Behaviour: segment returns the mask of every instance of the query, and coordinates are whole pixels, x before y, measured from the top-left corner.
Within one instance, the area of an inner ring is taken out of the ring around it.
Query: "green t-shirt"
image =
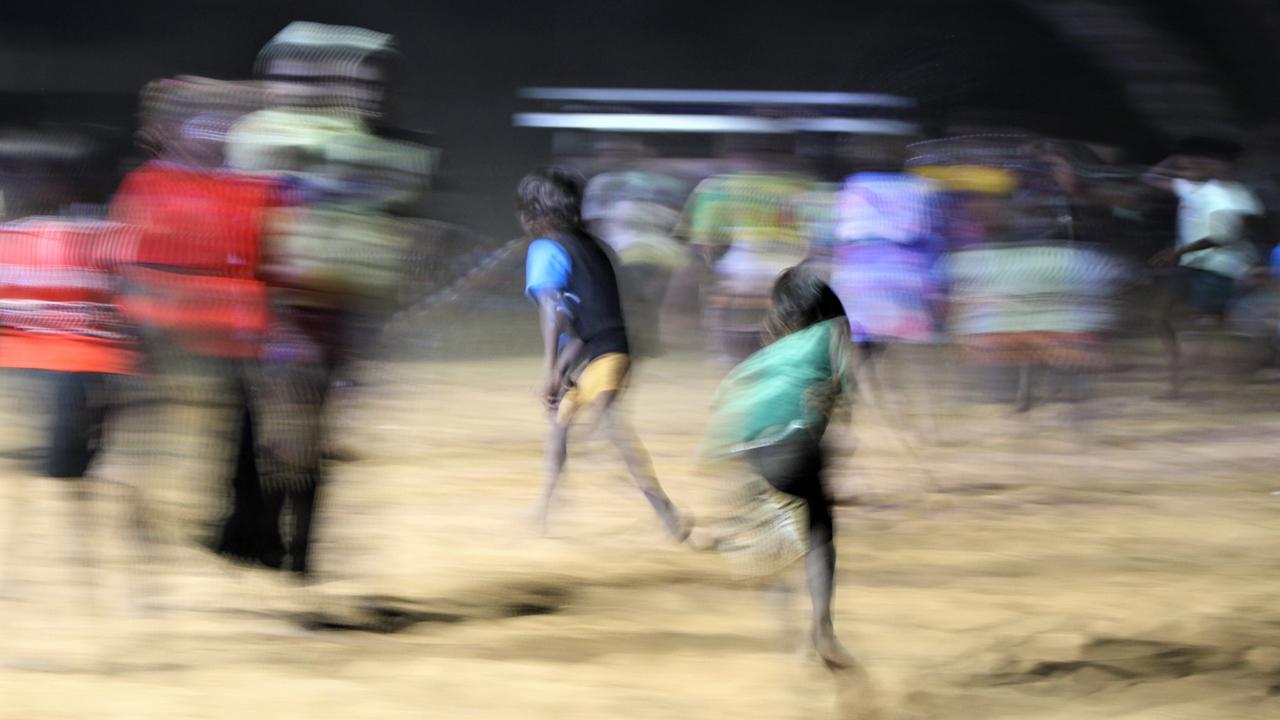
[[[796,221],[794,204],[801,196],[812,189],[812,182],[800,176],[778,173],[741,173],[709,178],[699,184],[688,201],[677,234],[686,235],[694,244],[715,245],[738,244],[755,247],[803,248],[805,239]]]
[[[712,422],[702,449],[704,455],[725,455],[749,447],[774,443],[793,431],[804,430],[818,437],[823,433],[836,402],[849,391],[846,371],[848,342],[843,333],[838,338],[832,335],[847,326],[847,319],[840,317],[820,323],[777,340],[752,355],[734,369],[719,387],[714,400]]]

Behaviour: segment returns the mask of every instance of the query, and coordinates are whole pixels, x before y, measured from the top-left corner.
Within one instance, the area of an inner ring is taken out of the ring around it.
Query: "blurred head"
[[[582,176],[571,170],[558,167],[548,167],[531,172],[519,182],[516,193],[516,205],[517,215],[526,235],[532,237],[573,232],[582,226],[581,211],[584,182]]]
[[[201,167],[221,166],[224,147],[229,130],[240,118],[265,106],[267,93],[259,84],[239,81],[223,81],[191,76],[152,81],[143,91],[138,136],[139,144],[153,155],[176,163]]]
[[[852,136],[845,140],[841,148],[841,154],[847,168],[847,173],[900,173],[904,171],[907,157],[907,146],[895,139],[873,138],[866,138],[858,136]]]
[[[304,104],[293,106],[351,117],[367,122],[381,121],[385,116],[389,89],[397,80],[404,63],[392,35],[357,27],[300,21],[290,23],[272,38],[258,54],[254,72],[259,78],[309,86],[314,95],[312,99],[292,98]]]
[[[772,289],[769,310],[765,320],[765,332],[771,341],[805,329],[823,321],[844,316],[845,311],[839,299],[828,285],[811,270],[803,266],[789,268],[781,274]]]
[[[727,163],[732,172],[769,172],[785,170],[796,165],[795,154],[795,140],[792,136],[777,134],[735,134],[722,137],[717,141],[718,153]]]
[[[1074,164],[1066,147],[1051,140],[1038,140],[1029,143],[1021,148],[1022,153],[1054,182],[1058,188],[1067,192],[1075,192],[1079,187],[1079,177]]]
[[[647,156],[647,150],[643,141],[639,138],[622,136],[612,136],[604,139],[596,143],[593,148],[596,155],[600,160],[612,165],[624,165],[635,162]]]
[[[1188,180],[1201,181],[1226,178],[1229,174],[1242,149],[1238,144],[1227,140],[1205,137],[1192,137],[1181,141],[1175,151],[1178,161],[1178,172]]]

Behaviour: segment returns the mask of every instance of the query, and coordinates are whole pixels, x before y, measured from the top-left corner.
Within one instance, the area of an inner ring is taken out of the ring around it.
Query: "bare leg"
[[[553,409],[549,416],[550,423],[544,446],[544,457],[545,465],[543,486],[536,506],[534,519],[537,531],[541,534],[547,533],[550,506],[562,475],[567,456],[567,446],[569,426],[558,422],[556,413]]]
[[[799,635],[798,630],[794,623],[793,604],[794,589],[789,573],[777,578],[765,586],[764,593],[765,601],[768,612],[779,621],[778,629],[780,633],[780,646],[784,652],[794,652],[798,650],[796,640]]]
[[[314,575],[310,560],[310,547],[317,506],[318,492],[321,482],[319,477],[308,478],[304,486],[288,493],[293,528],[289,544],[290,570],[302,581],[309,581]]]
[[[751,452],[748,458],[756,470],[774,488],[804,501],[807,509],[807,551],[805,557],[806,579],[812,607],[811,637],[813,646],[829,669],[840,670],[856,666],[856,661],[836,638],[832,615],[836,557],[834,541],[834,522],[831,499],[822,481],[823,462],[821,449],[801,437]]]
[[[72,546],[70,557],[71,573],[70,577],[73,587],[72,621],[67,626],[76,636],[77,643],[84,642],[83,651],[87,653],[86,659],[93,668],[106,661],[102,639],[103,608],[99,594],[98,564],[95,549],[96,536],[95,491],[90,479],[83,477],[74,479],[64,479],[57,481],[64,484],[70,506],[67,515]],[[77,609],[75,602],[83,603]]]
[[[898,346],[904,355],[901,370],[904,377],[901,387],[904,396],[910,399],[911,414],[915,416],[911,424],[914,435],[926,444],[934,444],[939,434],[938,413],[940,404],[934,393],[942,394],[943,387],[933,365],[935,345],[922,343],[912,344],[905,343]]]
[[[1182,369],[1182,356],[1180,343],[1173,320],[1174,308],[1174,298],[1170,296],[1163,299],[1160,306],[1156,329],[1165,348],[1169,363],[1170,381],[1170,387],[1167,396],[1172,399],[1180,396],[1184,381]]]
[[[0,565],[0,599],[8,598],[17,599],[21,593],[16,571],[19,564],[19,548],[23,520],[30,511],[27,494],[29,490],[27,478],[20,477],[13,480],[16,483],[13,496],[9,502],[7,516],[5,520],[5,539],[3,549],[3,561]]]
[[[826,665],[834,670],[855,666],[856,662],[853,657],[841,644],[835,635],[831,609],[834,589],[835,560],[836,556],[833,535],[833,522],[829,500],[824,497],[808,499],[809,531],[809,548],[805,558],[807,584],[812,606],[812,638],[815,649]]]
[[[874,409],[891,432],[896,443],[912,458],[926,485],[931,487],[937,484],[921,460],[908,435],[910,431],[907,427],[908,418],[895,410],[889,400],[888,385],[885,381],[881,370],[886,364],[882,359],[888,351],[888,346],[877,344],[864,348],[860,354],[860,359],[855,367],[855,374],[857,381],[857,390],[866,400],[868,405]],[[900,386],[900,390],[903,395],[911,392],[910,387]]]
[[[71,506],[69,517],[73,525],[71,534],[74,544],[74,555],[72,559],[82,570],[75,579],[82,587],[88,607],[92,608],[96,603],[95,592],[96,580],[95,573],[96,567],[94,548],[95,522],[94,513],[94,489],[87,478],[68,481]]]
[[[882,417],[887,417],[888,411],[885,405],[883,384],[878,369],[880,356],[884,351],[883,346],[867,344],[858,354],[859,359],[855,366],[854,370],[857,381],[857,388],[869,405],[876,408]]]
[[[1030,363],[1022,363],[1019,368],[1019,377],[1015,408],[1018,413],[1030,411],[1033,401],[1032,393],[1033,369]]]
[[[130,585],[133,606],[139,613],[148,613],[157,606],[160,593],[159,573],[155,571],[163,559],[157,530],[150,516],[144,493],[139,487],[126,483],[121,486],[126,507],[123,517],[125,525],[124,534],[132,539],[134,544],[134,561],[139,570],[131,580]]]
[[[665,525],[669,533],[682,543],[690,534],[690,529],[662,488],[653,469],[650,457],[634,431],[615,405],[617,393],[606,393],[601,395],[602,417],[611,441],[620,452],[634,481]]]
[[[1066,385],[1064,401],[1068,404],[1068,419],[1076,441],[1087,442],[1088,420],[1086,403],[1088,398],[1088,385],[1089,379],[1084,369],[1072,369],[1064,371],[1068,374],[1064,380]]]

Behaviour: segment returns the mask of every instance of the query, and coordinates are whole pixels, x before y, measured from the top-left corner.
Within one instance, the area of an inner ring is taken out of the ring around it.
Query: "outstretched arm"
[[[1183,161],[1180,155],[1171,155],[1146,171],[1141,177],[1142,181],[1150,186],[1166,192],[1174,192],[1173,181],[1181,176],[1181,172]]]

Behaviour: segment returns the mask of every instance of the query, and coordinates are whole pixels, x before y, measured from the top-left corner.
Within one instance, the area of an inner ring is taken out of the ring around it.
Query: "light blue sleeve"
[[[525,290],[527,295],[532,298],[539,290],[568,290],[571,265],[570,257],[561,245],[549,239],[538,239],[531,244],[528,250],[526,261],[526,281]]]

